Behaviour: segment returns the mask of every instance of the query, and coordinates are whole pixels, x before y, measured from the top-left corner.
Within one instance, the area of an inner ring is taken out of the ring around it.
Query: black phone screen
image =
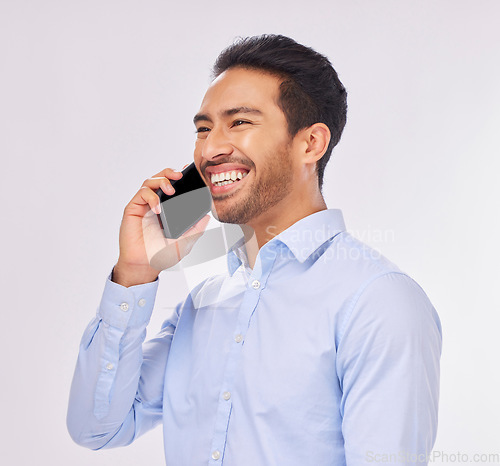
[[[167,195],[160,189],[155,192],[160,197],[161,212],[158,216],[165,236],[167,238],[177,239],[211,210],[212,198],[209,189],[200,175],[194,163],[192,163],[182,171],[183,175],[179,180],[171,180],[171,183],[175,190],[174,195]]]

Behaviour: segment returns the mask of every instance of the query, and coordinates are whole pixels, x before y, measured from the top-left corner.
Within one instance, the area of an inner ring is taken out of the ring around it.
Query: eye
[[[196,129],[196,133],[208,132],[210,129],[206,127],[199,127]]]
[[[250,122],[243,120],[235,120],[232,125],[233,127],[236,126],[240,126],[244,124],[250,124]]]

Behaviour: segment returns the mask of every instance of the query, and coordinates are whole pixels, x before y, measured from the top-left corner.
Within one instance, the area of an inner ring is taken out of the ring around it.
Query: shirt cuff
[[[138,328],[147,325],[151,317],[158,286],[159,282],[158,278],[153,282],[129,287],[125,287],[112,281],[110,273],[107,279],[99,308],[98,313],[103,322],[108,324],[113,327],[123,330],[127,328]]]

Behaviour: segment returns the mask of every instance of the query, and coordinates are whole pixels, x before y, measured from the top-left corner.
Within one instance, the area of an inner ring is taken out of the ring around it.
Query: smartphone
[[[211,210],[212,202],[212,198],[209,189],[200,175],[194,163],[192,163],[182,171],[183,175],[179,180],[169,180],[176,192],[172,195],[167,195],[160,188],[156,192],[160,199],[161,212],[158,216],[165,238],[177,239]]]

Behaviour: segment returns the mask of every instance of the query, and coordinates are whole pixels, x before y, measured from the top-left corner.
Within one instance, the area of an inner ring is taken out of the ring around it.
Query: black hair
[[[333,149],[339,141],[346,122],[347,108],[347,93],[329,59],[310,48],[300,44],[287,36],[268,34],[238,39],[220,53],[213,67],[213,77],[215,78],[228,69],[238,67],[266,71],[282,79],[278,104],[286,117],[289,136],[294,137],[300,130],[318,122],[324,123],[329,129],[331,133],[330,143],[325,153],[316,165],[319,188],[321,192],[325,167],[330,158]]]

